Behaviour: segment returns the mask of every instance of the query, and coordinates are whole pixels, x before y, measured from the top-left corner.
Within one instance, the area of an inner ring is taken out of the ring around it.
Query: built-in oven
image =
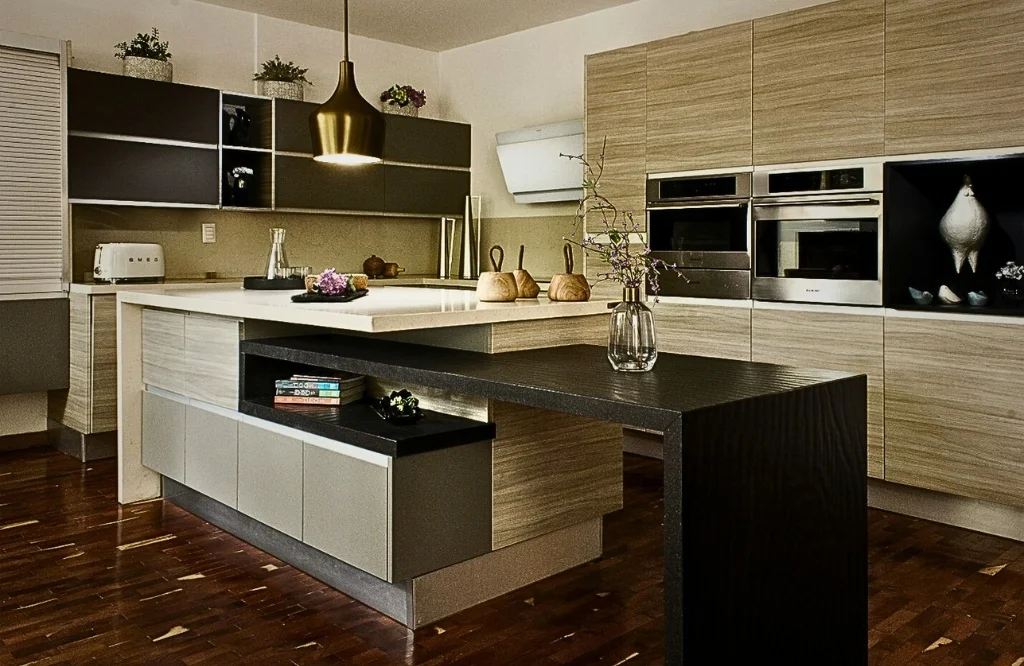
[[[881,162],[837,167],[755,172],[752,210],[753,232],[753,270],[752,295],[757,300],[867,305],[882,305],[882,254],[883,168]]]
[[[750,298],[750,209],[751,173],[726,174],[695,176],[670,175],[650,176],[647,185],[647,200],[648,240],[653,256],[677,267],[679,274],[668,270],[660,276],[661,295],[745,299]]]

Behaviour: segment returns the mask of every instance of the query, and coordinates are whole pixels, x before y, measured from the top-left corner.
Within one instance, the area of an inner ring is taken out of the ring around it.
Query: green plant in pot
[[[305,76],[309,68],[302,68],[291,61],[283,62],[277,54],[273,59],[263,63],[261,72],[255,74],[254,79],[259,87],[258,93],[266,96],[301,101],[305,98],[303,84],[313,85]]]
[[[115,57],[123,61],[123,73],[127,76],[158,81],[171,82],[173,78],[173,67],[170,61],[172,55],[169,50],[169,42],[165,41],[160,42],[158,29],[153,27],[151,33],[139,33],[130,42],[126,41],[116,45]]]
[[[417,90],[409,85],[396,85],[381,93],[380,98],[383,112],[402,115],[417,116],[418,110],[426,105],[426,96],[424,91]]]

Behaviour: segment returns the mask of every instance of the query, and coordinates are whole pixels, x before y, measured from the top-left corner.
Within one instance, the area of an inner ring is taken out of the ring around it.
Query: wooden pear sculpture
[[[519,298],[531,299],[536,298],[540,292],[540,287],[528,271],[523,268],[524,258],[525,246],[521,244],[519,254],[518,268],[513,273],[518,289]]]
[[[481,273],[478,280],[476,292],[478,300],[482,302],[508,302],[515,301],[519,294],[516,280],[513,274],[508,272],[501,272],[504,256],[503,248],[495,244],[490,250],[489,254],[493,270]],[[499,253],[495,259],[495,251]]]
[[[550,282],[548,290],[548,298],[553,301],[579,302],[589,300],[591,293],[591,288],[584,275],[573,273],[574,262],[571,244],[566,243],[563,249],[565,273],[555,275]]]
[[[952,252],[956,272],[960,273],[965,262],[969,262],[973,272],[977,271],[979,253],[986,239],[990,225],[989,214],[975,195],[972,182],[969,176],[965,176],[963,184],[952,204],[940,221],[940,234]]]

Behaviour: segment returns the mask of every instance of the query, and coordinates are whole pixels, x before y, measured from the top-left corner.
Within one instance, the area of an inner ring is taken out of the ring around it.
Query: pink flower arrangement
[[[350,286],[350,275],[337,273],[334,268],[329,268],[319,275],[314,284],[313,290],[325,296],[340,296],[348,293]]]

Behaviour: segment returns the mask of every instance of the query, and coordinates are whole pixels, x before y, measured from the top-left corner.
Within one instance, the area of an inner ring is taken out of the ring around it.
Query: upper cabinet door
[[[649,43],[647,49],[647,84],[646,171],[650,173],[724,167],[749,166],[752,162],[752,104],[751,81],[752,39],[750,21]]]
[[[600,182],[600,192],[621,211],[635,211],[639,222],[646,207],[645,142],[645,83],[646,47],[642,45],[586,56],[586,156],[595,169],[605,141],[605,169]]]
[[[884,151],[885,73],[884,39],[885,29],[884,0],[845,0],[755,20],[753,24],[753,155],[755,164],[774,164],[882,155]]]
[[[1024,143],[1024,26],[1024,0],[888,0],[886,7],[886,153],[895,154],[1016,146]]]

